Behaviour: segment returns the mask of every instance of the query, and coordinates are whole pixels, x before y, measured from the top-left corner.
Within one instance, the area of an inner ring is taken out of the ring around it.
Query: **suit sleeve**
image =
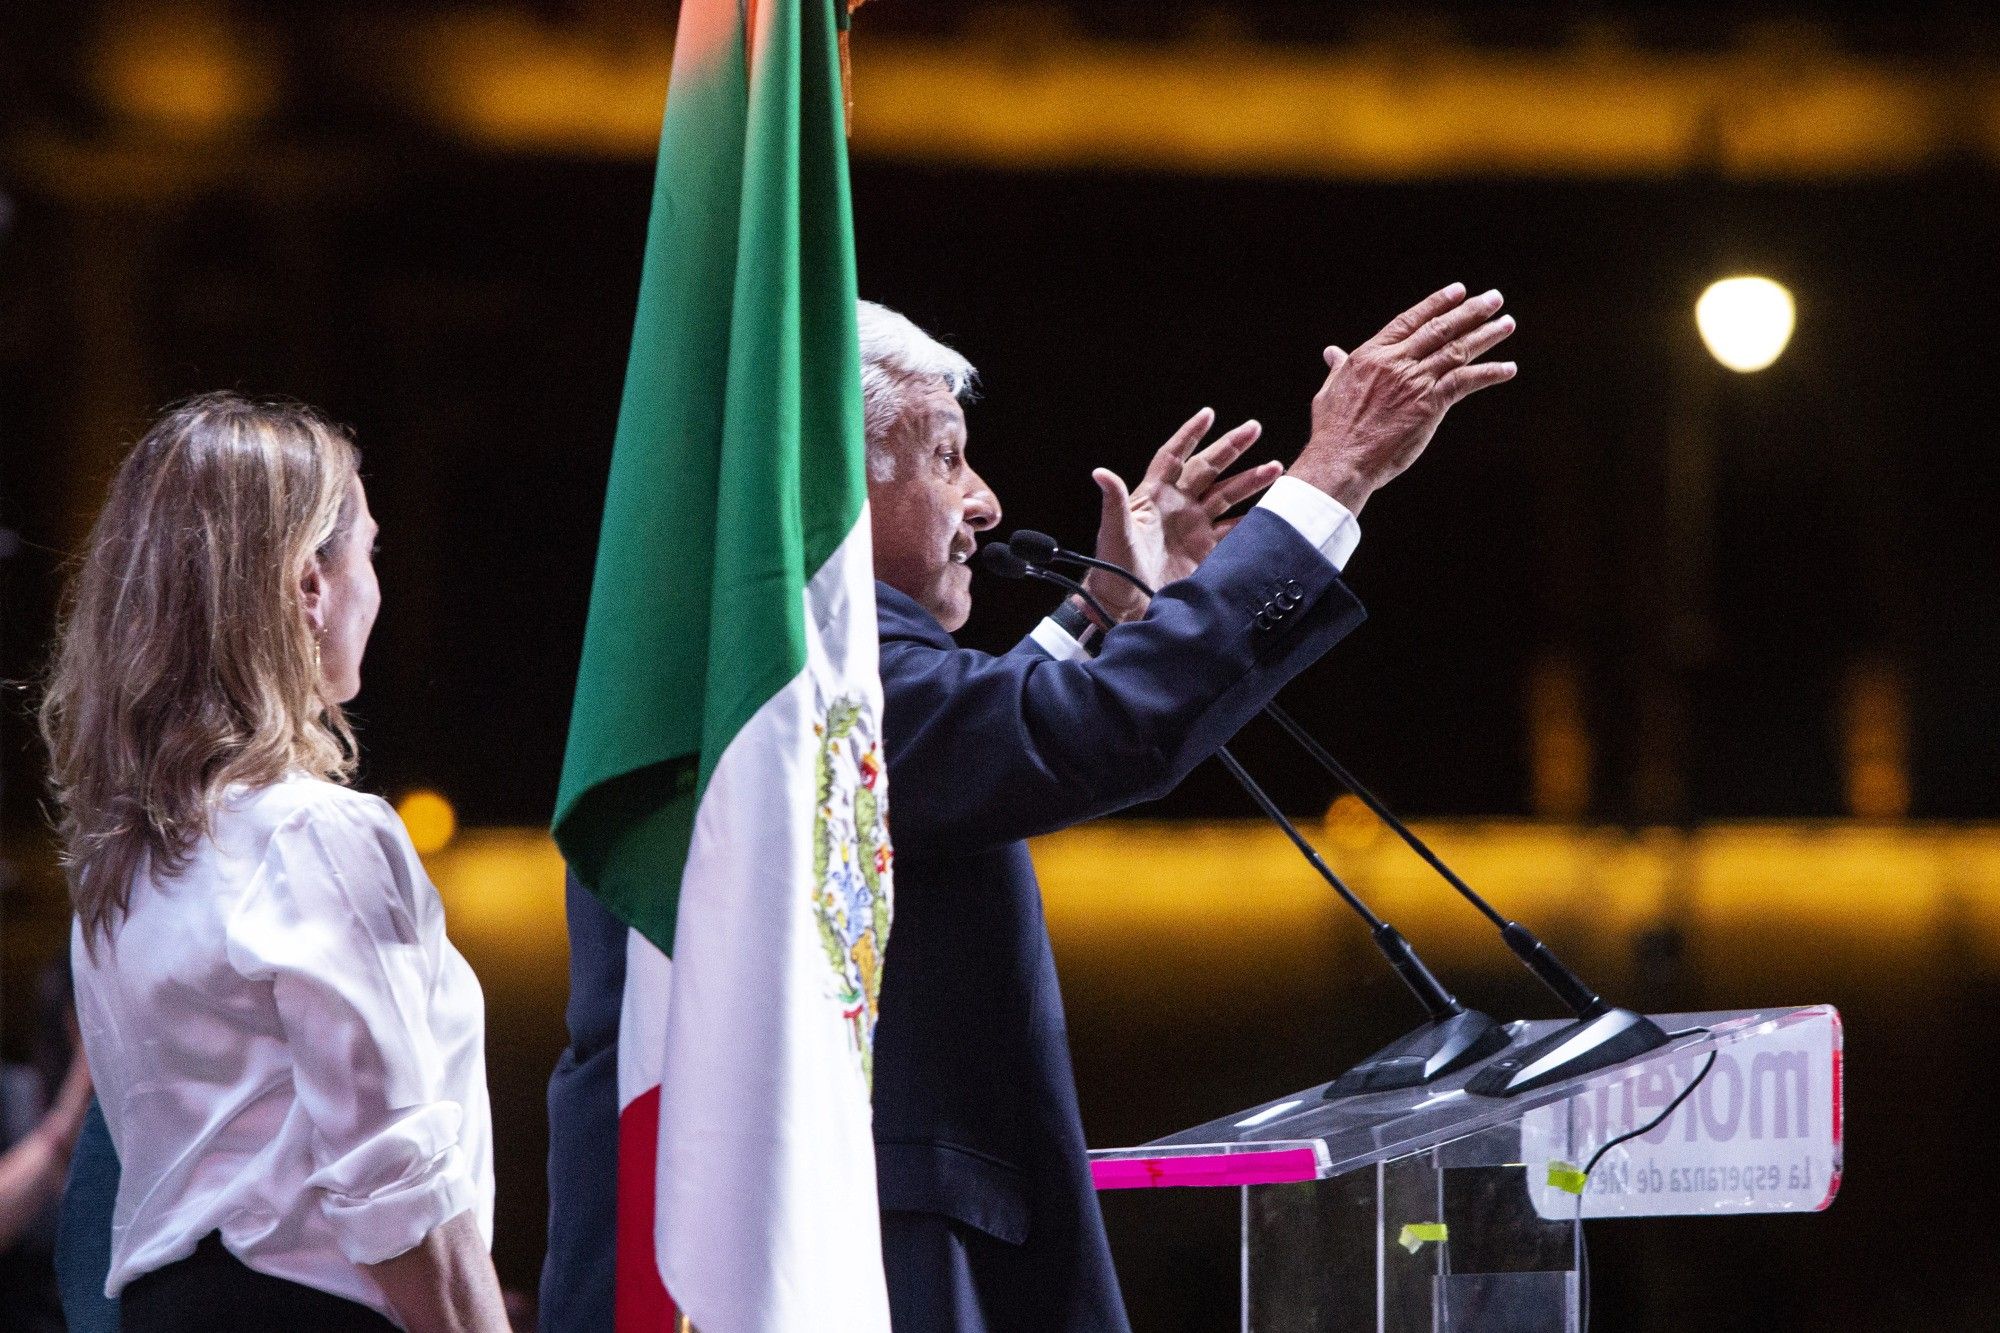
[[[1284,520],[1254,508],[1193,576],[1161,590],[1144,619],[1111,629],[1099,657],[1054,661],[1026,640],[1001,658],[923,638],[887,637],[881,648],[892,834],[902,848],[993,846],[1044,833],[1162,795],[1245,724],[1280,688],[1362,621],[1362,608],[1327,559]]]

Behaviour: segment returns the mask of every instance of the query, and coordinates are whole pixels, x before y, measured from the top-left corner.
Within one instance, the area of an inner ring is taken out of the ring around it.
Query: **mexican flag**
[[[869,1108],[870,1054],[892,895],[856,326],[854,263],[838,41],[840,0],[683,0],[643,273],[554,833],[573,869],[630,928],[619,1055],[618,1333],[664,1333],[685,1319],[702,1333],[888,1330]]]

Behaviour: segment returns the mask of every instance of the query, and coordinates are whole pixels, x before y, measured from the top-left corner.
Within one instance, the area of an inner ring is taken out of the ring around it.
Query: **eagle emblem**
[[[887,829],[887,785],[880,741],[873,733],[872,719],[859,700],[844,697],[834,700],[814,728],[817,738],[813,902],[821,942],[832,973],[832,996],[840,1006],[864,1080],[872,1084],[872,1054],[882,967],[892,914],[892,852]]]

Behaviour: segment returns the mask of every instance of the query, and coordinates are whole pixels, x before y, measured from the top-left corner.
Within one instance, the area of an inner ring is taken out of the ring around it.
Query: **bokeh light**
[[[1697,302],[1695,314],[1698,330],[1710,353],[1725,367],[1741,373],[1757,372],[1773,364],[1786,348],[1796,324],[1795,300],[1785,287],[1769,278],[1748,275],[1727,278],[1711,284]]]
[[[1324,826],[1327,838],[1343,851],[1354,852],[1364,850],[1373,845],[1382,830],[1382,824],[1358,797],[1349,792],[1335,798],[1325,815]]]
[[[397,805],[397,811],[403,822],[414,846],[420,855],[430,855],[441,851],[450,844],[457,831],[457,820],[454,807],[441,793],[427,789],[416,789],[404,795]]]

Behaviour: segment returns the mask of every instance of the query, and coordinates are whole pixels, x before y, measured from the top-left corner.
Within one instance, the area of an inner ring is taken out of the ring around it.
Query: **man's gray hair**
[[[888,448],[889,437],[925,381],[940,381],[955,398],[965,399],[975,387],[976,370],[964,356],[934,339],[901,314],[871,301],[858,301],[858,320],[862,391],[869,477],[878,483],[894,479],[895,458]]]

